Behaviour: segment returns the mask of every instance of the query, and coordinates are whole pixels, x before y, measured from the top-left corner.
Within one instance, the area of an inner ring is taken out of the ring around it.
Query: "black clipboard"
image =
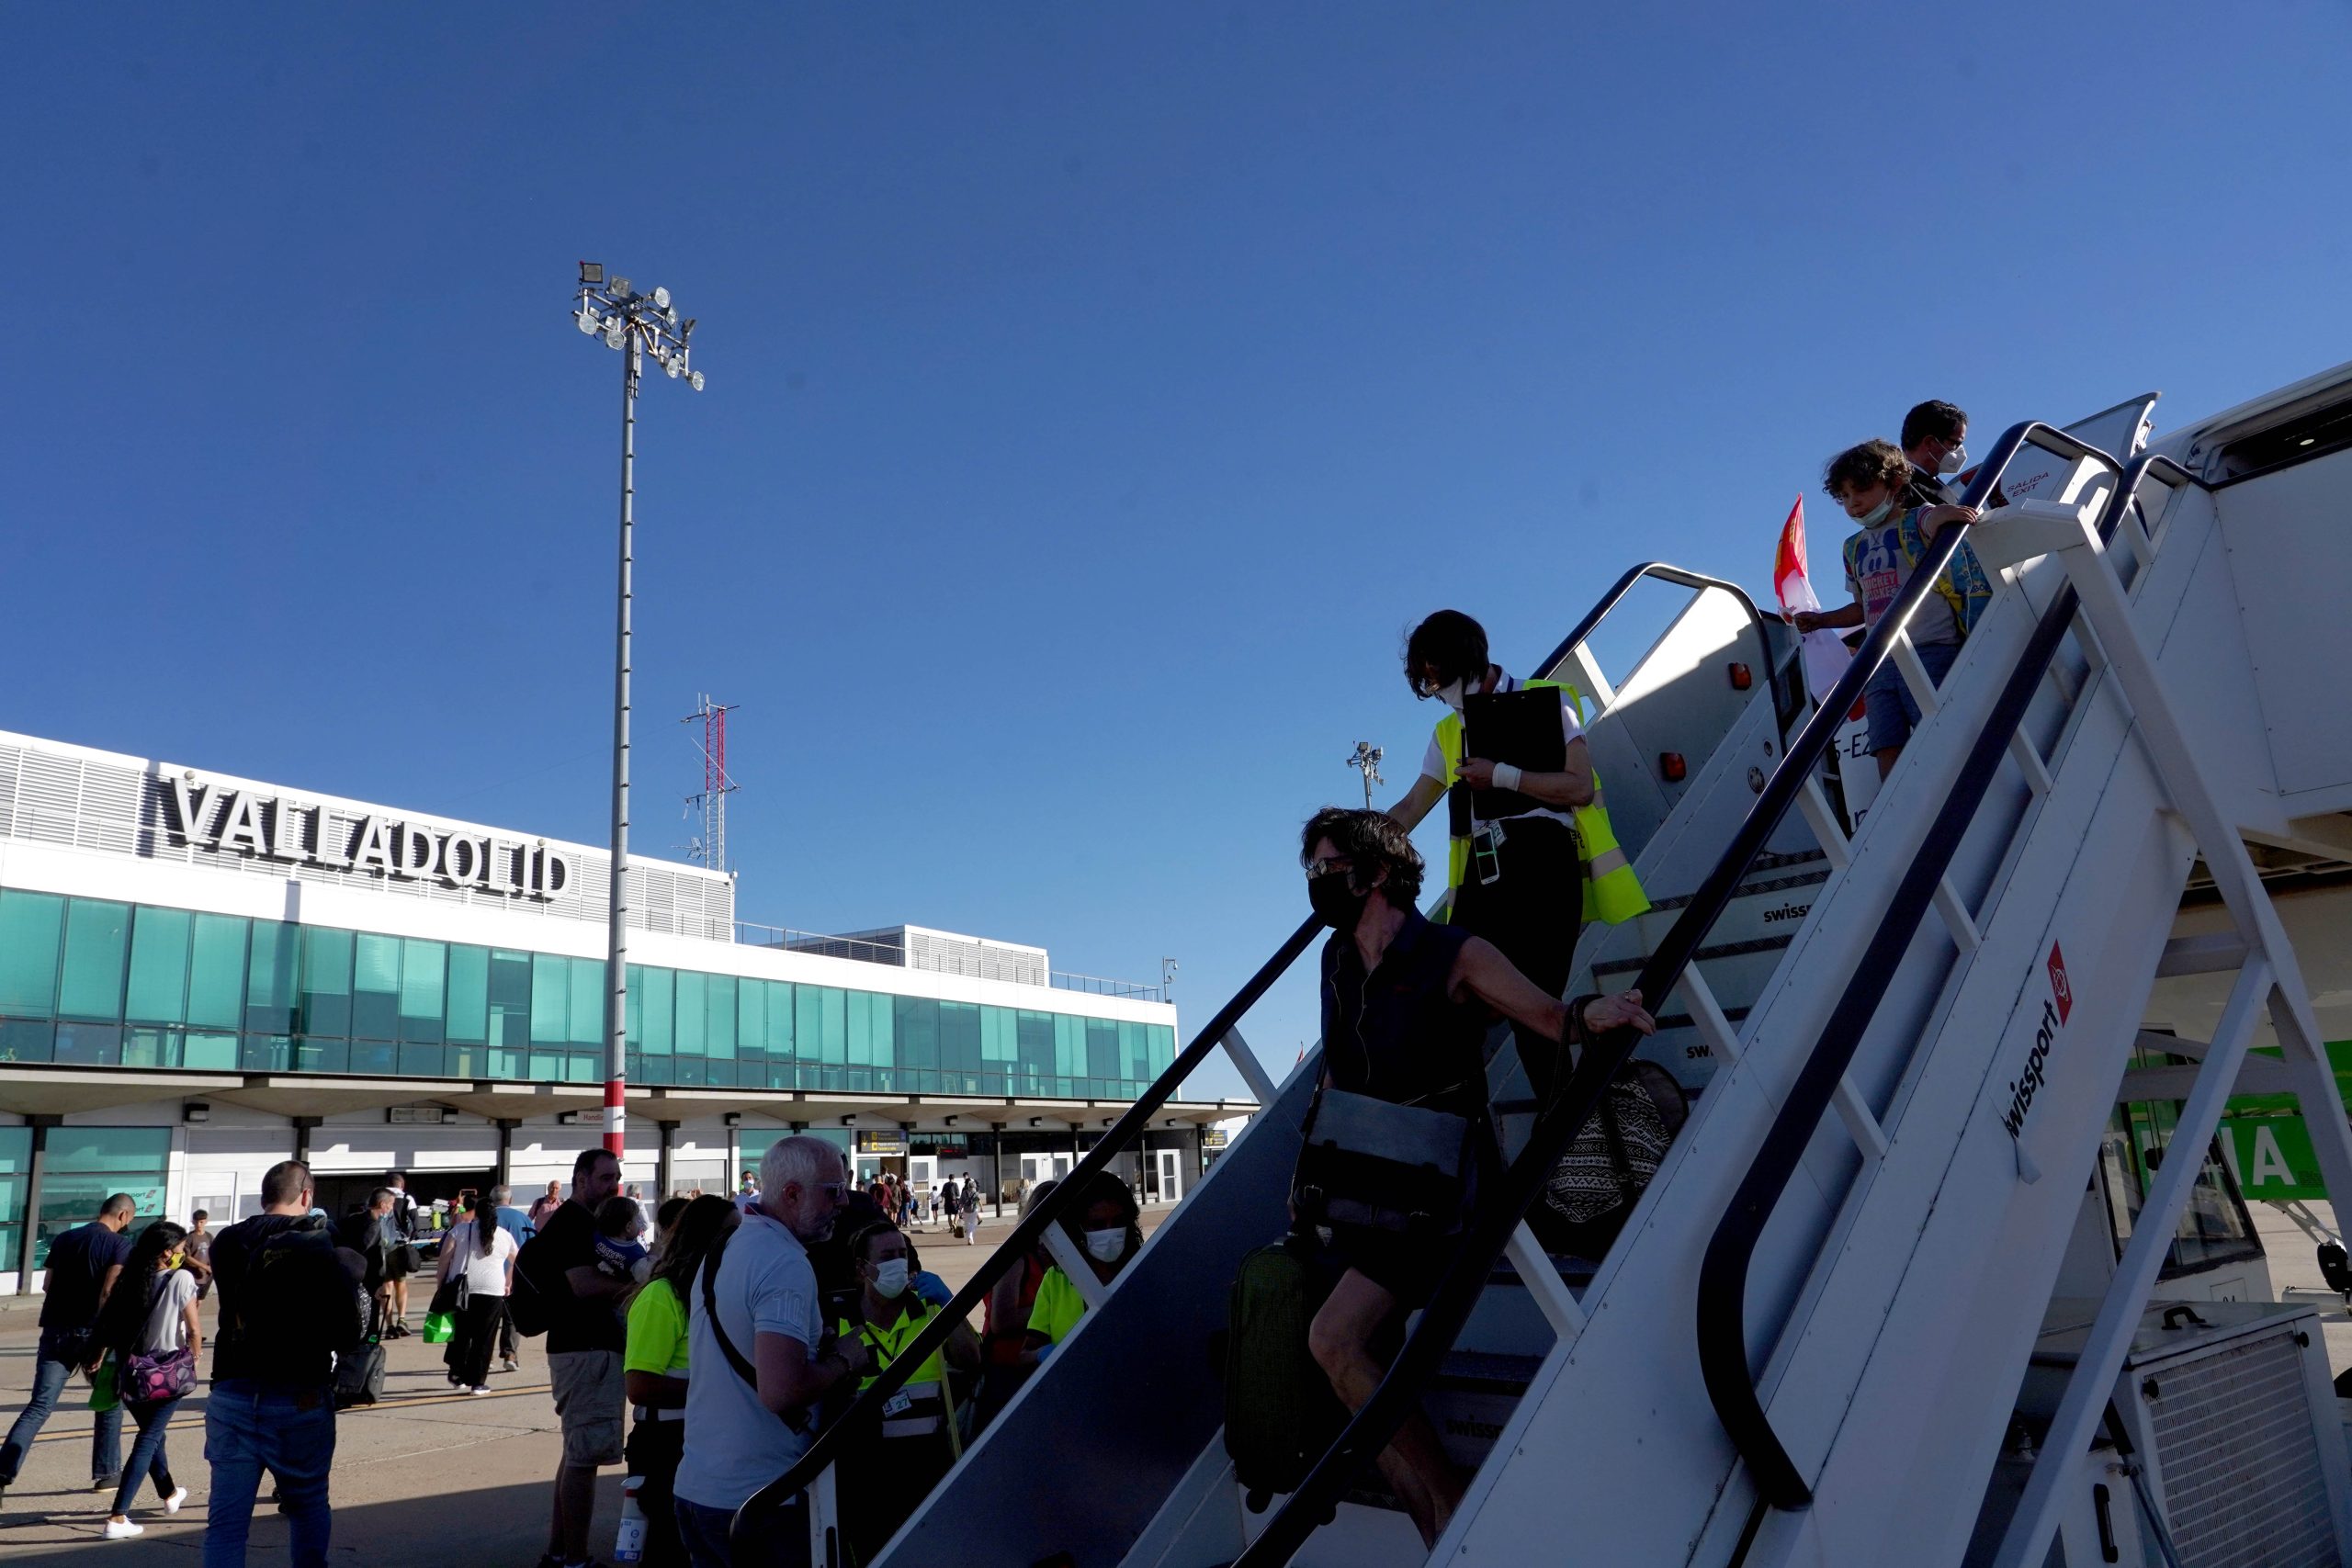
[[[1562,716],[1563,693],[1554,688],[1522,688],[1514,692],[1470,694],[1464,701],[1464,757],[1510,764],[1527,773],[1558,773],[1566,771],[1566,738]],[[1554,808],[1520,791],[1501,789],[1468,790],[1457,783],[1455,794],[1466,814],[1479,820],[1491,821]]]

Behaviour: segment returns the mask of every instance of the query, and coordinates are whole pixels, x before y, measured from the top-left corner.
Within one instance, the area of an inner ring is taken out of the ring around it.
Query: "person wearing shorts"
[[[561,1453],[554,1482],[548,1544],[539,1568],[577,1568],[588,1561],[597,1469],[622,1462],[626,1402],[623,1367],[624,1330],[616,1303],[631,1281],[601,1272],[597,1265],[595,1209],[619,1190],[621,1170],[617,1156],[597,1146],[582,1152],[574,1163],[571,1197],[548,1216],[517,1264],[525,1286],[540,1295],[545,1309],[549,1380],[561,1430]]]
[[[1487,1032],[1497,1015],[1543,1039],[1561,1043],[1574,1027],[1589,1034],[1626,1025],[1652,1033],[1656,1026],[1635,990],[1584,1000],[1573,1026],[1568,1006],[1520,974],[1493,944],[1459,927],[1431,923],[1418,909],[1424,864],[1402,825],[1386,813],[1331,807],[1319,812],[1304,828],[1300,848],[1313,910],[1333,931],[1321,954],[1321,993],[1326,1089],[1450,1112],[1484,1124],[1488,1119],[1483,1054]],[[1454,1224],[1425,1235],[1335,1224],[1331,1247],[1345,1269],[1309,1326],[1309,1348],[1342,1403],[1358,1411],[1370,1400],[1385,1371],[1373,1347],[1387,1340],[1406,1313],[1425,1303],[1461,1243],[1466,1200]],[[1379,1459],[1380,1468],[1428,1544],[1433,1544],[1462,1498],[1464,1479],[1447,1458],[1426,1415],[1407,1420]],[[1491,1134],[1479,1138],[1491,1158]]]
[[[1901,450],[1884,440],[1873,440],[1841,452],[1827,467],[1824,487],[1860,529],[1845,542],[1843,552],[1851,603],[1834,611],[1795,611],[1789,619],[1800,635],[1822,628],[1875,627],[1899,595],[1931,543],[1945,528],[1973,523],[1976,514],[1967,507],[1946,504],[1906,507],[1913,481],[1912,468]],[[1864,687],[1869,744],[1883,778],[1888,776],[1922,714],[1893,659],[1887,660]],[[1948,579],[1939,579],[1938,590],[1927,595],[1906,627],[1910,641],[1931,679],[1939,683],[1953,663],[1965,635],[1957,592],[1947,594]]]

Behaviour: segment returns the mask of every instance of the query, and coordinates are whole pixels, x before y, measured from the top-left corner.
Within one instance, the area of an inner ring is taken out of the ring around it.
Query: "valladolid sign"
[[[571,857],[545,847],[371,814],[337,826],[325,807],[248,790],[216,787],[188,772],[173,777],[164,796],[172,820],[164,826],[180,844],[406,880],[434,879],[452,886],[471,886],[516,897],[546,899],[565,890],[574,878]]]

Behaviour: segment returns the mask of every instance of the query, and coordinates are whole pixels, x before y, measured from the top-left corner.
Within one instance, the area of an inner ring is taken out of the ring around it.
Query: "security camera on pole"
[[[582,334],[602,335],[607,347],[625,352],[611,841],[611,885],[605,1031],[605,1147],[620,1158],[625,1143],[627,905],[633,523],[634,420],[644,355],[648,351],[671,379],[683,379],[697,392],[704,388],[704,375],[689,368],[689,341],[695,321],[680,319],[666,288],[638,295],[626,277],[606,278],[602,264],[581,263],[574,320]]]

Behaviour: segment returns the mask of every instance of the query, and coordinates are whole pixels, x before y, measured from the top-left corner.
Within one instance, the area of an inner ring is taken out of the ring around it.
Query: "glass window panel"
[[[1101,1079],[1115,1078],[1122,1076],[1118,1056],[1118,1031],[1114,1021],[1090,1019],[1085,1021],[1086,1033],[1086,1053],[1080,1070],[1085,1076]]]
[[[127,903],[75,898],[69,900],[58,1008],[60,1016],[112,1021],[120,1017],[131,906]]]
[[[569,1031],[566,1041],[574,1045],[601,1045],[605,1038],[605,1023],[606,964],[605,960],[574,958],[570,961]]]
[[[974,1003],[944,1001],[939,1004],[940,1032],[938,1066],[946,1071],[977,1072],[981,1065],[979,1005]]]
[[[437,1047],[445,1038],[447,943],[424,939],[409,938],[402,942],[399,1037],[402,1042]]]
[[[397,1033],[400,985],[401,941],[396,937],[359,932],[355,941],[352,1033],[356,1037],[379,1041],[391,1041]],[[388,1053],[385,1070],[391,1070]]]
[[[712,1059],[731,1060],[736,1056],[739,983],[736,976],[714,975],[708,977],[707,1018],[705,1054]]]
[[[795,1024],[795,987],[788,982],[768,982],[765,987],[768,993],[767,1009],[766,1051],[771,1061],[788,1060],[794,1055]]]
[[[853,991],[847,997],[847,1038],[845,1053],[847,1064],[869,1068],[878,1064],[874,1048],[874,1018],[878,1001],[887,1008],[890,1000],[869,993]],[[888,1065],[888,1058],[883,1058],[882,1065]]]
[[[558,955],[537,954],[533,956],[529,1029],[532,1044],[568,1043],[568,1016],[571,987],[568,959]]]
[[[806,986],[795,987],[796,1053],[799,1060],[832,1064],[843,1064],[846,1053],[846,993],[840,988]]]
[[[345,1070],[385,1077],[397,1071],[398,1046],[390,1041],[361,1041],[352,1042],[347,1048],[347,1060]]]
[[[649,1056],[669,1056],[673,1053],[674,971],[649,966],[641,971],[641,984],[637,992],[643,999],[643,1036],[636,1043]]]
[[[121,1027],[119,1023],[73,1021],[60,1021],[56,1027],[53,1059],[59,1063],[111,1066],[120,1065]]]
[[[422,1077],[440,1077],[448,1071],[448,1062],[454,1048],[441,1044],[403,1042],[398,1049],[399,1071],[404,1076]]]
[[[140,1022],[180,1023],[185,1016],[188,952],[192,918],[188,911],[140,907],[134,916],[124,1016]]]
[[[1049,1076],[1054,1072],[1055,1035],[1055,1014],[1023,1010],[1017,1016],[1016,1060],[1024,1075]]]
[[[247,1033],[241,1036],[240,1066],[248,1070],[282,1071],[288,1069],[292,1060],[292,1043],[290,1036],[280,1034]]]
[[[46,1062],[52,1059],[55,1025],[51,1020],[0,1019],[0,1062]]]
[[[738,1035],[742,1052],[747,1055],[764,1052],[767,1024],[768,983],[755,978],[744,978],[738,985]]]
[[[480,1043],[486,1041],[489,962],[489,950],[478,946],[455,944],[449,948],[447,990],[446,1039],[452,1043]]]
[[[0,1012],[44,1017],[54,1014],[65,902],[62,896],[0,889]]]
[[[1176,1053],[1174,1026],[1167,1025],[1150,1025],[1152,1075],[1154,1078],[1165,1072],[1174,1064]]]
[[[121,1062],[126,1066],[151,1067],[179,1067],[181,1061],[183,1030],[177,1025],[127,1025],[123,1032]]]
[[[160,1181],[168,1159],[172,1135],[171,1129],[62,1125],[51,1129],[46,1150],[48,1168],[51,1175],[62,1172],[146,1173]]]
[[[192,1030],[187,1033],[183,1047],[183,1066],[189,1069],[210,1070],[233,1070],[239,1066],[238,1035],[232,1032]]]
[[[1053,1073],[1058,1077],[1076,1076],[1082,1070],[1085,1033],[1083,1019],[1069,1014],[1057,1013],[1054,1019],[1055,1043]]]
[[[247,976],[245,1030],[251,1032],[277,1034],[290,1032],[294,1025],[299,976],[300,928],[290,923],[258,919],[253,922]]]
[[[496,949],[491,951],[489,981],[490,1042],[494,1045],[517,1050],[528,1043],[532,978],[531,953]]]
[[[528,1077],[535,1082],[560,1082],[564,1080],[568,1054],[534,1050],[527,1055]]]
[[[350,1024],[350,994],[353,932],[321,927],[303,928],[302,1006],[301,1032],[326,1037],[347,1037]]]
[[[894,998],[895,1065],[906,1069],[931,1069],[938,1066],[942,1003],[930,998],[900,997]]]
[[[701,972],[681,971],[675,975],[675,1025],[674,1043],[676,1055],[701,1056],[706,1050],[708,996],[708,976]]]
[[[242,1001],[245,987],[246,944],[249,922],[239,917],[198,913],[193,919],[186,1018],[187,1023],[233,1031],[242,1023]]]

